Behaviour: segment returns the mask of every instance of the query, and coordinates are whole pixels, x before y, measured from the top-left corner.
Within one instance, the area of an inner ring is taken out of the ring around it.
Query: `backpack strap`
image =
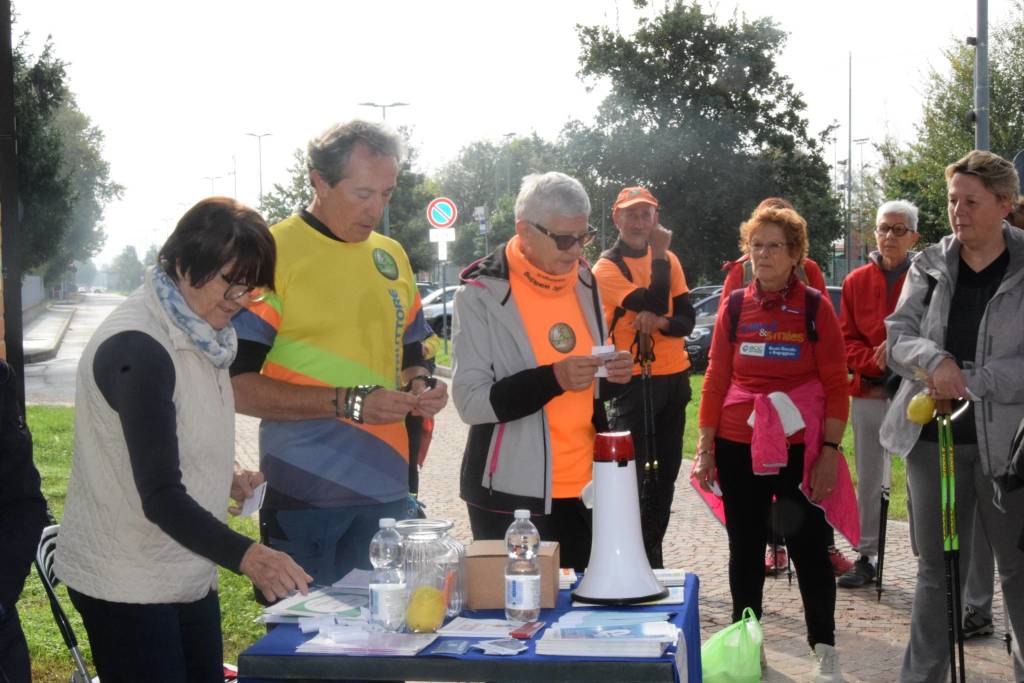
[[[811,287],[807,287],[805,298],[805,323],[808,340],[813,343],[817,342],[819,338],[816,327],[816,318],[822,296],[820,291]]]
[[[745,288],[738,288],[730,292],[727,302],[727,311],[729,328],[729,339],[732,344],[736,342],[738,325],[741,312]]]
[[[613,246],[601,254],[601,258],[604,258],[615,264],[624,278],[631,283],[633,282],[632,274],[621,253],[618,249]],[[621,306],[616,306],[608,329],[608,339],[612,339],[614,334],[615,328],[618,322],[626,314],[626,309]]]

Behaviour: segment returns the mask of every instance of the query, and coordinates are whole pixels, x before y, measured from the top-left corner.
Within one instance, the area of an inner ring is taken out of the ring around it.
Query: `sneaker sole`
[[[969,631],[965,630],[963,633],[963,638],[968,639],[980,636],[988,636],[994,634],[994,626],[985,626]]]

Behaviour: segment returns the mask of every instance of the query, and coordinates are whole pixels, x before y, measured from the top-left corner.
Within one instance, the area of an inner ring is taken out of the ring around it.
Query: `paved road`
[[[34,404],[73,404],[75,395],[75,378],[79,359],[84,348],[97,327],[125,297],[114,294],[83,294],[55,358],[45,362],[30,364],[25,367],[25,380],[26,402]]]
[[[886,560],[886,590],[878,603],[873,590],[840,590],[836,609],[837,643],[847,681],[895,681],[910,625],[910,608],[915,582],[916,562],[910,552],[907,524],[891,522]],[[666,565],[694,570],[701,578],[701,627],[704,640],[728,623],[730,608],[726,560],[728,551],[725,530],[713,519],[687,484],[680,481],[677,490],[665,546]],[[767,681],[808,681],[811,668],[797,584],[783,576],[766,580],[764,625],[769,668],[764,674]],[[453,535],[467,543],[471,538],[465,507],[458,497],[459,468],[467,430],[450,404],[439,416],[430,455],[421,474],[421,497],[426,503],[429,516],[454,521]],[[73,403],[74,380],[78,357],[95,328],[122,298],[114,295],[90,295],[83,298],[55,360],[26,367],[26,390],[29,403]],[[980,682],[1012,681],[1012,667],[997,635],[968,641],[966,648],[968,680]],[[258,464],[258,420],[240,415],[236,421],[236,454],[239,461],[253,468]],[[994,607],[997,626],[1003,623],[1001,595],[997,594]]]

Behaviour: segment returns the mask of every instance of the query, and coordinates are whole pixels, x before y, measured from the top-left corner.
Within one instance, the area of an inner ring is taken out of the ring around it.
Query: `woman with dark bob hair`
[[[148,270],[144,282],[97,329],[81,357],[77,375],[74,457],[55,566],[86,626],[98,675],[102,681],[223,681],[222,650],[216,564],[246,575],[272,601],[296,589],[305,593],[311,578],[289,557],[230,530],[224,520],[228,495],[240,503],[260,480],[259,473],[234,471],[234,400],[228,372],[238,344],[229,319],[252,299],[257,288],[272,288],[276,249],[264,220],[257,212],[229,198],[213,197],[197,203],[183,217],[159,253],[159,266]]]
[[[842,680],[835,640],[836,587],[828,552],[832,526],[856,544],[860,537],[856,501],[847,465],[840,451],[849,405],[846,354],[838,319],[827,296],[803,283],[795,272],[807,253],[806,221],[793,209],[770,206],[757,209],[741,227],[741,248],[750,258],[754,277],[748,285],[729,294],[717,317],[699,411],[699,433],[693,477],[714,509],[723,514],[729,541],[729,575],[733,622],[749,607],[761,619],[764,576],[762,554],[769,533],[773,495],[778,501],[778,528],[785,535],[797,572],[809,643],[815,658],[816,681]],[[720,486],[720,500],[709,493]]]

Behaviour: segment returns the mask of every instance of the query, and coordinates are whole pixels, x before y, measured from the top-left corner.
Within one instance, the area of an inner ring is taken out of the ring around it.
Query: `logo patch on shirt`
[[[396,262],[392,255],[380,248],[375,248],[372,253],[372,257],[374,265],[380,274],[392,281],[398,279],[398,267]]]
[[[764,357],[788,360],[795,360],[799,359],[801,346],[800,344],[776,343],[766,343]]]
[[[548,337],[550,344],[557,350],[563,353],[569,353],[575,348],[576,342],[576,336],[572,328],[567,323],[557,323],[549,329]]]
[[[749,356],[764,357],[766,344],[762,343],[744,342],[740,344],[739,355]]]

